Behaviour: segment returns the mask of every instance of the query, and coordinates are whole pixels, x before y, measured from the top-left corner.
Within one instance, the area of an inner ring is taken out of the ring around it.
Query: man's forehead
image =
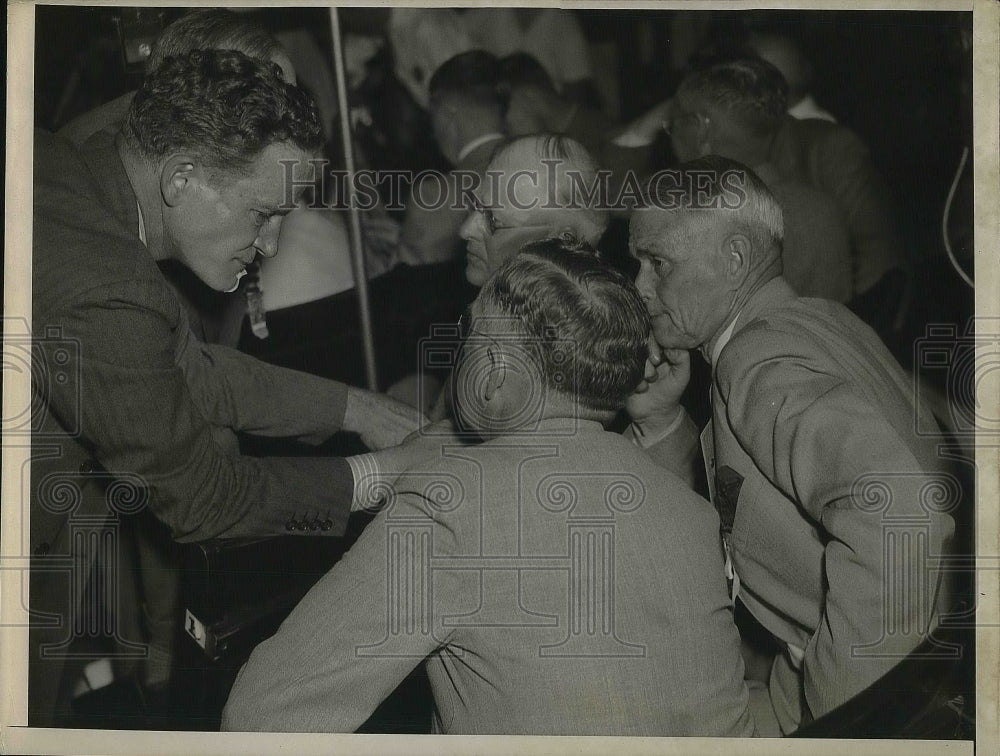
[[[690,214],[681,210],[670,210],[654,207],[645,207],[635,210],[630,221],[630,235],[634,238],[655,238],[682,227],[690,221]]]
[[[282,202],[287,198],[297,197],[304,189],[318,178],[315,164],[311,162],[317,157],[315,153],[287,144],[276,144],[265,148],[256,159],[243,182],[252,188],[252,193],[262,202]]]

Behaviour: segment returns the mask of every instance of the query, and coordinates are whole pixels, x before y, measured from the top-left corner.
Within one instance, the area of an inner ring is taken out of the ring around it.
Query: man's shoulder
[[[844,307],[836,303],[820,299],[797,297],[770,306],[757,313],[751,320],[737,330],[720,354],[717,369],[738,376],[750,361],[761,362],[773,359],[791,362],[815,357],[827,362],[827,346],[824,341],[826,334],[848,324],[853,315]]]
[[[111,206],[110,193],[123,194],[121,187],[103,186],[83,154],[66,140],[47,132],[37,131],[35,137],[35,149],[33,240],[33,282],[36,313],[68,305],[92,295],[126,300],[130,291],[145,305],[170,307],[170,296],[164,280],[148,252],[138,238],[138,228],[128,228],[120,213]],[[134,195],[118,197],[119,205],[135,204]],[[106,158],[98,151],[95,159]]]
[[[772,157],[778,157],[791,153],[797,153],[805,159],[833,161],[838,162],[850,157],[868,157],[869,151],[861,137],[849,128],[841,124],[817,119],[798,120],[788,115],[775,137],[772,148]]]

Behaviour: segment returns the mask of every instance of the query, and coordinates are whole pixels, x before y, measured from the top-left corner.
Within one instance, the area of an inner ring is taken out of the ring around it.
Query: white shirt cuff
[[[370,453],[347,457],[346,460],[352,472],[354,483],[354,490],[351,505],[351,511],[365,510],[372,511],[379,509],[387,498],[388,490],[386,483],[382,478],[381,472],[376,456]]]

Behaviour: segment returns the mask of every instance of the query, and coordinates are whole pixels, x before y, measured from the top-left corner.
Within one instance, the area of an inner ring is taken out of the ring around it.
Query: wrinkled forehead
[[[691,227],[695,221],[691,213],[683,209],[666,209],[654,207],[643,207],[635,210],[630,220],[629,229],[630,242],[638,240],[650,241],[680,232]]]

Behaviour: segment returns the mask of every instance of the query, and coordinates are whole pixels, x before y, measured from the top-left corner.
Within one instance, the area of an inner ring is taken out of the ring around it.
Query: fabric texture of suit
[[[799,180],[782,177],[771,164],[765,163],[753,169],[769,188],[783,211],[784,235],[782,255],[783,277],[801,297],[821,297],[844,304],[851,299],[853,290],[853,274],[849,230],[841,210],[829,195]]]
[[[315,586],[272,637],[257,648],[239,674],[223,714],[223,730],[354,731],[425,656],[435,702],[434,731],[448,733],[592,734],[597,735],[752,735],[754,730],[731,605],[726,591],[717,516],[711,506],[623,438],[593,422],[544,421],[536,434],[501,437],[480,445],[442,448],[440,456],[417,465],[397,482],[394,496],[340,563]]]
[[[63,661],[58,650],[41,651],[41,645],[72,639],[72,628],[83,610],[81,591],[96,555],[91,535],[114,533],[122,516],[147,506],[181,541],[283,533],[307,520],[326,525],[318,531],[331,536],[344,532],[354,484],[346,461],[326,458],[259,459],[240,456],[234,431],[320,442],[340,429],[346,405],[346,389],[342,384],[268,366],[231,349],[199,343],[189,331],[186,315],[138,235],[138,206],[110,133],[83,154],[53,135],[38,131],[35,136],[33,255],[33,331],[38,369],[31,386],[40,422],[32,436],[30,608],[36,614],[29,667],[29,718],[38,725],[50,722]],[[103,561],[114,566],[114,554],[108,553]]]
[[[713,420],[703,439],[714,501],[720,513],[723,534],[737,576],[739,601],[788,649],[775,659],[770,678],[770,699],[782,731],[787,734],[805,722],[825,714],[873,683],[922,641],[949,600],[948,591],[928,561],[944,553],[955,526],[946,509],[958,503],[946,495],[940,503],[933,497],[949,490],[947,475],[930,439],[915,436],[914,429],[934,422],[914,405],[910,381],[873,332],[840,304],[798,297],[781,277],[763,286],[740,311],[731,339],[721,346],[712,375]],[[901,556],[907,542],[915,545],[912,554]]]
[[[798,180],[826,193],[837,203],[849,228],[852,259],[852,297],[871,289],[888,271],[909,269],[895,223],[895,212],[888,187],[872,165],[868,148],[852,131],[838,124],[814,119],[800,120],[788,115],[771,143],[769,160],[783,178]]]

